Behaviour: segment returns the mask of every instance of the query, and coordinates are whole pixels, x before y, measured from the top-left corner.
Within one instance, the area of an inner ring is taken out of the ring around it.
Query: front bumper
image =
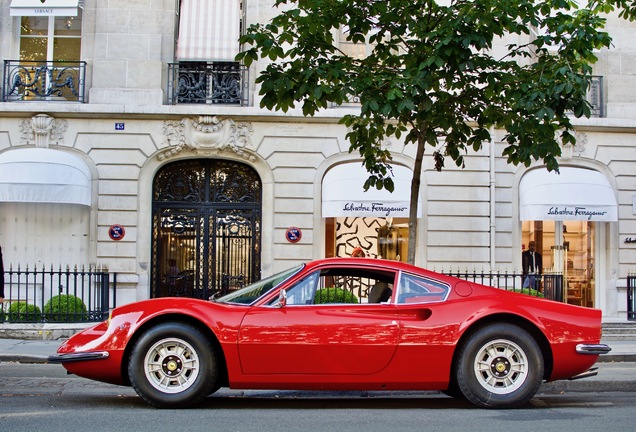
[[[76,353],[58,354],[50,355],[48,358],[48,362],[53,363],[63,363],[84,361],[93,360],[107,359],[109,357],[109,353],[106,351],[97,351],[95,352],[84,352]]]
[[[581,354],[600,355],[610,353],[611,349],[608,345],[604,344],[578,344],[576,347],[576,353]]]

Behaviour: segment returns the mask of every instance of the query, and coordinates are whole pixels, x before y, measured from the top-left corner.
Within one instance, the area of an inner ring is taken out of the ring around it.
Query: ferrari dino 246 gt
[[[222,387],[238,389],[352,390],[438,390],[455,397],[462,397],[480,407],[504,408],[525,405],[535,394],[543,382],[595,375],[593,365],[610,347],[601,343],[601,311],[580,307],[473,283],[394,261],[360,258],[336,258],[309,262],[272,276],[221,297],[204,300],[188,298],[159,298],[124,305],[113,310],[109,319],[69,338],[48,361],[61,363],[69,372],[94,380],[132,386],[142,399],[157,407],[183,407],[195,404]]]

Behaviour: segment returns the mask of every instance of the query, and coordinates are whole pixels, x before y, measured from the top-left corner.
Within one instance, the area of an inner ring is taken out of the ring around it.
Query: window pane
[[[54,26],[55,28],[54,32],[56,36],[71,36],[80,37],[81,35],[82,17],[81,12],[78,12],[78,16],[74,17],[56,17]]]
[[[48,17],[43,17],[25,16],[21,18],[21,35],[46,36],[48,33]]]
[[[20,44],[20,61],[46,61],[47,53],[47,37],[22,37]]]
[[[53,60],[72,61],[80,61],[81,45],[81,39],[77,38],[55,38],[54,43],[54,47]]]

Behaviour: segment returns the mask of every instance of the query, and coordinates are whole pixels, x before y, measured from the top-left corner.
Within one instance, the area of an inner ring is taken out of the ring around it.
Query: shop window
[[[362,256],[373,258],[382,258],[399,261],[406,262],[408,250],[408,218],[383,218],[361,217],[338,217],[327,219],[326,228],[327,234],[326,249],[326,257],[333,257]]]
[[[534,241],[538,252],[542,254],[543,260],[543,271],[563,274],[564,286],[564,299],[567,303],[589,307],[594,307],[595,293],[595,275],[597,222],[583,221],[524,221],[522,227],[522,251],[526,250],[530,241]]]

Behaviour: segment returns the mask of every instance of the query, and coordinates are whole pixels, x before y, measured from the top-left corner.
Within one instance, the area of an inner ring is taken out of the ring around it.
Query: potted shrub
[[[339,303],[358,303],[358,300],[354,294],[347,290],[341,288],[333,287],[324,288],[317,290],[315,296],[314,300],[314,304]]]
[[[37,322],[41,320],[41,310],[37,306],[21,301],[11,302],[5,317],[7,321],[14,322]]]
[[[58,295],[51,298],[44,306],[44,312],[46,320],[50,322],[72,322],[83,321],[86,316],[87,308],[81,299],[73,295]]]
[[[534,289],[530,288],[514,288],[513,292],[525,294],[541,298],[545,297],[543,293]]]

